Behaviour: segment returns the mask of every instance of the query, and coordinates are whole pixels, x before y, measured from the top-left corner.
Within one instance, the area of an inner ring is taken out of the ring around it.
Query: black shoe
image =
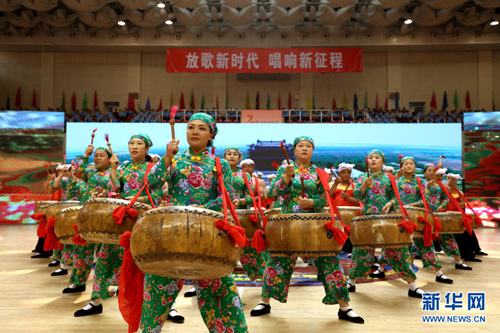
[[[408,296],[410,297],[422,299],[423,295],[418,293],[417,290],[419,290],[418,286],[413,292],[410,288],[408,291]]]
[[[95,306],[90,303],[90,304],[92,307],[92,308],[88,310],[84,310],[82,309],[75,312],[74,315],[76,317],[82,317],[95,314],[99,314],[103,312],[103,308],[102,304]]]
[[[349,293],[355,292],[356,290],[356,286],[354,285],[352,285],[348,283],[347,286],[348,284],[348,289]]]
[[[463,259],[464,261],[475,262],[482,262],[482,260],[474,256],[472,257],[467,257]]]
[[[68,270],[66,269],[59,269],[55,271],[50,275],[53,276],[57,276],[66,275],[68,274]]]
[[[453,284],[453,280],[448,278],[443,278],[441,277],[445,274],[443,274],[439,276],[436,276],[436,282],[448,284]]]
[[[416,255],[414,259],[422,260],[421,259],[421,257],[417,255]]]
[[[455,264],[455,269],[460,270],[471,270],[474,268],[467,266],[464,265],[466,264]]]
[[[47,265],[49,266],[47,267],[56,267],[60,265],[60,261],[56,260],[55,260]]]
[[[30,252],[34,253],[40,253],[35,249]]]
[[[386,277],[385,274],[385,272],[381,272],[378,270],[374,272],[369,275],[371,278],[377,278],[382,279]],[[378,272],[380,273],[375,273]]]
[[[38,253],[30,257],[33,259],[42,258],[48,258],[51,256],[47,254]]]
[[[75,293],[80,292],[84,292],[86,290],[86,286],[84,285],[80,286],[76,286],[75,288],[72,288],[68,287],[64,289],[62,293],[65,294]]]
[[[196,295],[196,291],[190,291],[192,290],[188,291],[184,294],[185,299],[186,298],[195,297]]]
[[[264,308],[259,310],[257,310],[253,309],[250,313],[251,316],[259,316],[263,315],[268,314],[271,312],[271,307],[268,303],[267,305],[263,303],[259,303],[258,305],[264,305]]]
[[[184,323],[185,319],[185,318],[177,313],[177,311],[173,311],[177,314],[175,316],[171,316],[170,313],[167,317],[167,320],[171,321],[175,323]]]
[[[474,255],[487,256],[488,256],[488,254],[482,251],[478,251],[474,253],[476,254]]]
[[[380,266],[379,264],[372,264],[371,269],[376,270],[378,270]]]
[[[346,311],[345,312],[340,309],[339,308],[338,316],[339,320],[345,320],[354,323],[364,324],[364,319],[361,317],[352,317],[348,316],[348,313],[353,310],[351,309],[350,309]]]

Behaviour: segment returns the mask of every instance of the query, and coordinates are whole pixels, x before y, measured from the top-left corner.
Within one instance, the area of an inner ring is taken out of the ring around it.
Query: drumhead
[[[416,211],[425,212],[425,208],[410,206],[405,205],[404,207],[407,211],[410,210]]]
[[[280,214],[281,212],[281,208],[271,208],[273,209],[269,209],[264,211],[264,215],[272,214],[276,214],[276,213]]]
[[[94,197],[89,199],[87,202],[90,203],[115,204],[123,206],[127,206],[131,203],[129,202],[131,201],[123,199],[107,198],[98,198]],[[132,207],[132,208],[137,209],[141,209],[148,210],[153,208],[149,205],[141,202],[136,202]]]
[[[79,212],[83,206],[76,206],[74,207],[70,207],[62,209],[57,215],[70,212]]]
[[[332,218],[330,214],[320,213],[308,213],[302,214],[294,213],[292,214],[282,214],[269,217],[268,221],[280,221],[301,220],[320,220],[331,221]],[[339,220],[340,219],[336,216],[335,215],[335,220]]]
[[[448,211],[446,212],[438,212],[434,213],[434,215],[439,216],[454,216],[459,217],[463,215],[460,212],[456,211]]]
[[[36,204],[43,205],[49,205],[54,203],[58,203],[60,201],[37,201]]]
[[[403,215],[401,214],[382,214],[378,215],[370,215],[354,217],[351,222],[360,221],[378,220],[385,219],[383,220],[392,219],[403,219]]]
[[[251,215],[255,214],[255,210],[252,208],[250,209],[237,209],[236,211],[237,215],[245,216],[247,215]],[[259,210],[258,209],[257,211],[260,216],[261,214]]]
[[[79,206],[80,204],[80,202],[78,201],[58,201],[60,202],[55,202],[49,205],[50,206],[48,207],[57,205],[62,204],[66,205],[71,204],[75,206]]]
[[[340,211],[358,211],[358,213],[361,209],[361,207],[351,206],[337,206],[337,209]],[[330,207],[325,207],[324,210],[329,211],[330,209]]]
[[[164,207],[160,207],[146,211],[141,217],[149,215],[160,214],[169,214],[188,213],[202,215],[209,216],[213,217],[217,219],[224,219],[224,214],[215,211],[197,207],[183,206],[166,206]],[[234,221],[230,213],[228,211],[228,220],[234,223]]]

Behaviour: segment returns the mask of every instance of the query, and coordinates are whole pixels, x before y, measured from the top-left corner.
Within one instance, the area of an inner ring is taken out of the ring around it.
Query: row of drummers
[[[355,280],[368,274],[375,258],[374,248],[385,248],[381,262],[387,262],[406,279],[409,285],[408,296],[421,298],[423,292],[416,285],[416,277],[411,269],[408,249],[413,243],[426,259],[433,250],[431,238],[471,230],[471,224],[481,221],[466,216],[461,205],[441,183],[432,181],[432,166],[426,166],[426,185],[413,176],[416,163],[411,157],[402,159],[402,173],[398,180],[382,171],[385,156],[378,150],[371,151],[366,161],[369,171],[358,178],[354,184],[350,179],[351,167],[339,168],[339,177],[330,185],[327,173],[311,164],[314,142],[311,137],[298,137],[294,142],[296,161],[283,163],[270,187],[268,197],[274,200],[272,209],[266,211],[259,188],[248,174],[237,169],[241,154],[237,147],[227,147],[224,162],[206,151],[209,140],[190,140],[190,135],[202,137],[201,128],[207,123],[210,135],[217,132],[209,118],[188,124],[187,137],[190,149],[178,154],[178,141],[169,142],[166,157],[154,165],[145,159],[152,142],[146,134],[133,135],[128,145],[132,160],[118,167],[117,158],[106,146],[95,149],[95,168],[87,162],[94,149],[92,145],[73,167],[67,165],[51,183],[53,188],[63,188],[63,202],[56,203],[38,202],[35,217],[39,219],[46,250],[62,248],[62,259],[68,264],[73,258],[72,285],[64,291],[83,291],[93,260],[93,250],[98,252],[91,304],[74,314],[80,316],[102,312],[100,301],[113,295],[110,286],[120,281],[120,308],[131,328],[151,331],[160,328],[168,317],[176,297],[186,278],[194,280],[201,314],[209,330],[217,333],[222,328],[238,332],[248,331],[234,281],[230,276],[239,259],[252,279],[263,278],[262,300],[250,314],[254,316],[270,313],[270,297],[286,303],[290,279],[297,257],[310,259],[318,269],[318,276],[325,286],[326,296],[322,303],[340,305],[338,318],[359,323],[364,321],[349,307],[349,291],[355,291]],[[344,277],[337,255],[348,238],[348,232],[354,246],[349,285]],[[450,202],[457,212],[440,213]],[[163,183],[168,183],[168,196],[160,192]],[[350,204],[336,206],[338,196]],[[123,199],[109,198],[114,193],[119,193]],[[129,283],[139,284],[145,288],[131,288]],[[436,256],[436,273],[442,271]],[[441,272],[436,279],[447,280]],[[123,274],[119,278],[123,255]],[[402,214],[390,214],[397,208]],[[87,273],[79,273],[84,264]],[[329,213],[323,211],[327,205],[331,208]],[[82,191],[82,180],[88,188]],[[467,267],[460,260],[457,265]]]

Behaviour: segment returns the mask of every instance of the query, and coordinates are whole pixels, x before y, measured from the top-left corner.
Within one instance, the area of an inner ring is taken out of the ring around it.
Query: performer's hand
[[[339,185],[341,183],[341,179],[338,177],[337,176],[334,180],[334,185]]]
[[[56,178],[55,174],[49,174],[47,177],[49,181],[55,180]]]
[[[294,165],[290,164],[285,167],[286,173],[290,178],[294,178],[295,176],[295,170]]]
[[[344,192],[341,193],[341,198],[345,200],[347,200],[347,199],[349,196]]]
[[[395,178],[399,178],[403,176],[404,172],[403,173],[403,169],[402,169],[398,170],[398,171],[395,177]]]
[[[180,140],[171,140],[167,145],[166,149],[167,149],[166,156],[170,161],[179,150],[178,143],[179,145]]]
[[[437,168],[443,168],[444,164],[443,166],[443,163],[438,163],[437,166]]]
[[[393,205],[393,204],[394,203],[390,202],[388,203],[383,207],[382,211],[384,214],[388,214],[391,209]]]
[[[117,155],[113,155],[110,160],[110,165],[113,170],[116,170],[117,169],[119,164],[119,160]]]
[[[235,207],[239,207],[240,203],[240,199],[235,199],[233,202],[233,203]]]
[[[302,209],[308,209],[313,207],[314,203],[312,199],[305,198],[301,197],[299,200],[299,204]]]
[[[129,197],[124,197],[125,200],[129,200],[129,201],[133,199],[135,197],[133,196],[127,196]]]
[[[84,157],[88,157],[92,155],[94,150],[94,147],[91,143],[86,149],[84,156]]]
[[[432,180],[427,183],[427,187],[431,187],[436,185],[436,181],[434,180]]]
[[[363,183],[363,185],[366,185],[364,186],[369,187],[373,185],[373,179],[372,181],[371,177],[369,177],[365,179]]]
[[[202,205],[192,204],[193,205],[189,205],[189,207],[204,208]]]

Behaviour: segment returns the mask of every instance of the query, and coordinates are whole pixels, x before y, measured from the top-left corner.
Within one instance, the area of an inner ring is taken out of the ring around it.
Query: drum
[[[446,212],[440,212],[434,213],[435,217],[439,218],[442,226],[442,230],[438,234],[460,234],[464,232],[465,228],[463,224],[463,217],[461,213],[457,211],[448,211]]]
[[[388,215],[375,215],[359,216],[352,219],[350,226],[350,238],[353,246],[359,249],[388,248],[397,248],[406,247],[412,245],[412,235],[397,225],[403,221],[403,216],[399,214],[390,214]]]
[[[344,225],[349,225],[354,217],[355,217],[359,216],[361,209],[361,207],[351,206],[337,206],[337,208],[342,218],[342,223],[343,221]],[[325,213],[330,214],[330,209],[329,207],[325,207],[323,211]]]
[[[250,216],[255,214],[255,210],[253,209],[239,209],[237,210],[236,211],[241,227],[245,228],[245,233],[248,239],[251,240],[255,232],[255,231],[259,230],[263,228],[263,223],[262,216],[260,212],[257,215],[257,221],[258,222],[254,223],[250,220]]]
[[[324,224],[332,219],[329,214],[317,213],[311,213],[309,214],[282,214],[269,217],[265,232],[265,236],[266,243],[269,253],[273,256],[309,257],[324,256],[334,256],[339,254],[342,248],[336,241],[333,236],[333,231],[329,230]],[[342,227],[339,219],[335,219],[335,227],[341,229]]]
[[[54,231],[60,244],[68,244],[73,245],[72,238],[76,236],[76,232],[73,227],[74,224],[77,224],[78,215],[82,206],[73,206],[75,207],[64,208],[58,213],[56,217],[56,221],[54,227]]]
[[[37,201],[34,208],[34,214],[43,214],[45,215],[49,205],[55,203],[59,202],[57,201]],[[40,220],[36,220],[37,224],[41,223],[40,222]]]
[[[56,219],[57,215],[61,210],[70,207],[80,206],[80,202],[78,201],[59,201],[61,202],[56,202],[48,206],[46,212],[46,221],[48,221],[48,219],[52,217],[52,218]]]
[[[125,216],[121,224],[117,224],[114,220],[113,215],[114,210],[119,207],[127,207],[131,201],[121,199],[101,198],[90,198],[83,206],[79,214],[77,223],[80,236],[87,241],[95,243],[114,244],[119,244],[121,235],[126,231],[132,231],[133,227],[137,220],[141,215],[152,207],[146,204],[137,202],[131,207],[137,211],[136,217],[132,217],[128,215]]]
[[[405,208],[409,216],[411,221],[417,225],[417,229],[414,230],[414,234],[413,238],[424,238],[424,228],[426,224],[425,222],[419,222],[418,219],[420,217],[425,218],[425,209],[423,208],[405,205]],[[427,216],[427,220],[431,225],[433,231],[435,225],[433,216],[432,216],[431,212],[428,212]],[[396,209],[397,213],[400,214],[400,209]]]
[[[266,210],[262,213],[268,218],[275,215],[281,214],[281,208],[273,208],[271,209]]]
[[[218,219],[224,219],[224,215],[214,211],[196,207],[176,206],[161,207],[147,211],[140,217],[133,229],[131,237],[131,250],[134,261],[142,271],[156,275],[175,278],[190,279],[213,279],[227,276],[232,273],[238,262],[242,249],[224,232],[216,228],[215,223]],[[231,218],[230,223],[234,224]]]

